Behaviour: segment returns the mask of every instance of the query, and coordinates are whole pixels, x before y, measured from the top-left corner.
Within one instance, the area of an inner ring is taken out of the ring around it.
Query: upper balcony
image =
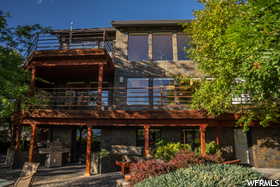
[[[115,35],[115,30],[111,28],[100,28],[96,29],[88,29],[66,30],[62,30],[52,31],[48,33],[39,34],[34,37],[33,44],[27,51],[27,56],[26,67],[42,67],[67,66],[72,66],[77,65],[81,66],[86,65],[93,65],[101,62],[108,65],[108,66],[113,67],[112,63]]]

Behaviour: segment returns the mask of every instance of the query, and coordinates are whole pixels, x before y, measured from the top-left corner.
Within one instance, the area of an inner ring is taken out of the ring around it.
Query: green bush
[[[170,142],[172,143],[168,143],[162,140],[156,144],[156,148],[154,153],[154,157],[158,159],[165,160],[163,161],[168,161],[174,157],[178,152],[183,150],[187,151],[191,151],[191,146],[187,144],[176,143]]]
[[[221,151],[219,145],[215,143],[217,142],[214,141],[210,141],[212,142],[206,143],[206,154],[211,155],[217,154],[215,153],[221,154]],[[200,146],[198,147],[193,151],[198,155],[200,155],[200,148],[201,150]]]
[[[194,165],[188,168],[180,169],[170,173],[161,175],[153,178],[149,178],[142,181],[134,186],[137,187],[172,187],[176,186],[177,187],[183,187],[187,186],[194,187],[207,187],[211,186],[215,187],[234,186],[246,186],[248,180],[262,179],[262,175],[256,172],[249,168],[237,165],[210,164],[203,165],[199,163],[198,165]]]

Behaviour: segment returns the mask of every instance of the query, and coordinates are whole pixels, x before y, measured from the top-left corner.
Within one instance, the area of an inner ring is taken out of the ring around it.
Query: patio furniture
[[[60,167],[62,166],[64,162],[63,155],[68,154],[70,154],[70,149],[63,145],[63,144],[59,142],[55,142],[48,145],[50,146],[46,148],[40,148],[39,151],[40,154],[46,154],[47,156],[47,158],[45,162],[45,166],[49,168],[50,167]],[[69,161],[68,159],[67,161]]]
[[[39,163],[25,162],[20,176],[14,185],[14,187],[28,187],[32,185],[33,180],[34,176],[37,172],[39,165]]]
[[[147,160],[141,156],[135,156],[123,155],[123,160],[125,161],[116,161],[115,164],[121,168],[121,172],[123,176],[124,176],[129,173],[129,168],[131,164],[136,163],[140,161],[142,161]]]

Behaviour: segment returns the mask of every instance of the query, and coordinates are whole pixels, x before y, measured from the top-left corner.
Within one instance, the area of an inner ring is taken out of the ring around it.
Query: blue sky
[[[10,13],[12,17],[8,20],[10,26],[30,24],[38,23],[44,26],[50,26],[55,29],[64,29],[70,27],[70,22],[73,21],[73,28],[83,28],[106,27],[111,26],[111,20],[145,20],[150,19],[154,20],[163,19],[189,19],[193,18],[192,12],[197,9],[201,9],[202,5],[196,0],[0,0],[0,10]]]

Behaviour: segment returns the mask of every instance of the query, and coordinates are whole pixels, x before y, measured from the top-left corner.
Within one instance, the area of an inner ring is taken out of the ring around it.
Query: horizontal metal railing
[[[34,51],[47,50],[71,49],[83,49],[102,48],[106,50],[110,55],[112,55],[113,49],[113,40],[109,40],[106,36],[106,32],[86,33],[71,33],[69,30],[69,33],[51,33],[53,32],[47,33],[37,34],[34,38],[32,42],[33,44],[28,50],[26,55],[28,56],[30,54]]]
[[[102,109],[121,109],[125,110],[128,109],[132,109],[136,110],[140,108],[145,110],[145,108],[154,110],[161,109],[177,109],[190,108],[191,101],[192,97],[192,93],[188,89],[184,87],[166,86],[161,86],[159,87],[131,88],[125,88],[107,87],[103,88],[101,102]],[[31,107],[34,108],[47,108],[58,109],[85,110],[94,109],[97,107],[98,99],[98,92],[97,88],[42,88],[36,90],[35,95],[38,102]]]

